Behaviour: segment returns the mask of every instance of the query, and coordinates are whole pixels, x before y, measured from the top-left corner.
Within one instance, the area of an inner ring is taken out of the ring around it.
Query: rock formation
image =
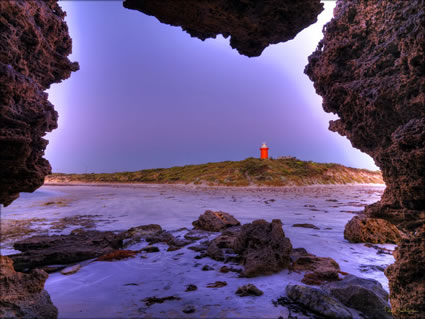
[[[206,210],[204,214],[200,215],[198,219],[192,223],[195,229],[205,230],[208,231],[217,232],[225,229],[229,227],[241,225],[239,221],[231,215],[225,212],[220,211],[216,211]]]
[[[328,294],[319,288],[315,288],[307,286],[297,285],[293,285],[289,284],[286,288],[286,292],[289,298],[290,298],[295,302],[305,307],[311,311],[315,313],[331,319],[352,319],[353,317],[350,310],[337,300],[333,298]]]
[[[396,267],[407,269],[416,269],[417,265],[409,265],[415,250],[424,260],[425,249],[420,250],[423,239],[415,237],[422,232],[414,232],[425,220],[425,67],[423,62],[425,35],[424,0],[396,1],[338,0],[332,21],[328,23],[324,29],[324,38],[310,57],[305,71],[314,83],[317,93],[323,97],[323,107],[325,111],[337,114],[340,120],[330,122],[330,129],[348,137],[353,146],[372,156],[381,170],[387,187],[381,201],[366,208],[367,217],[386,219],[412,235],[410,240],[401,244],[396,264],[391,267],[390,288],[406,292],[402,297],[391,292],[391,301],[398,318],[420,318],[420,313],[423,309],[423,299],[417,299],[417,293],[422,280],[417,275],[412,277]]]
[[[329,283],[322,286],[323,290],[346,306],[357,310],[365,314],[367,318],[386,319],[391,319],[392,317],[389,311],[388,302],[388,293],[384,290],[382,286],[378,281],[371,279],[360,278],[353,275],[348,275],[342,280]]]
[[[297,272],[303,271],[307,271],[304,276],[302,282],[309,285],[319,285],[326,282],[336,281],[340,279],[339,277],[340,267],[337,262],[333,259],[329,257],[318,257],[312,254],[310,254],[303,248],[297,248],[292,250],[290,257],[292,262],[291,269]]]
[[[80,231],[76,234],[64,235],[42,236],[34,236],[15,243],[14,249],[22,251],[21,253],[8,256],[14,261],[14,268],[19,271],[26,271],[48,265],[69,264],[101,256],[110,253],[115,250],[121,248],[123,244],[121,236],[109,231],[105,232],[97,231]]]
[[[57,309],[53,304],[48,293],[44,289],[44,284],[48,276],[43,270],[35,270],[28,274],[15,272],[13,265],[13,261],[9,258],[4,256],[0,256],[0,318],[24,318],[31,319],[40,318],[53,319],[57,318],[58,313]]]
[[[280,271],[290,266],[290,254],[292,250],[292,246],[290,240],[286,238],[282,228],[282,222],[276,219],[269,223],[264,220],[256,220],[251,223],[245,224],[239,229],[231,230],[227,230],[210,242],[206,254],[213,259],[226,262],[230,261],[240,263],[244,268],[242,275],[248,277],[253,277],[263,275],[269,275]]]
[[[218,0],[166,0],[152,1],[124,0],[124,7],[140,11],[146,14],[154,16],[161,22],[175,26],[180,26],[193,37],[203,40],[210,38],[214,38],[220,33],[226,38],[230,35],[230,45],[240,53],[250,57],[259,56],[268,45],[287,41],[292,39],[303,29],[317,21],[317,16],[324,9],[319,0],[308,0],[288,1],[274,0],[264,1],[244,0],[240,1]]]
[[[425,219],[425,68],[423,63],[425,34],[423,6],[423,0],[405,1],[385,1],[378,4],[364,0],[346,0],[338,1],[333,20],[326,25],[323,39],[309,59],[309,64],[305,70],[314,83],[316,90],[323,98],[323,107],[325,111],[337,114],[340,119],[330,123],[330,129],[348,137],[355,147],[372,156],[381,170],[387,187],[380,203],[366,209],[371,217],[381,217],[401,225],[412,220]]]
[[[379,282],[372,279],[364,279],[352,275],[348,275],[340,281],[336,281],[322,285],[320,288],[316,288],[298,285],[288,285],[286,289],[287,295],[295,302],[304,306],[308,309],[327,318],[357,318],[382,319],[391,319],[392,317],[388,307],[388,295]],[[361,315],[355,314],[355,311],[361,312]]]
[[[385,272],[389,280],[390,296],[393,312],[395,318],[424,318],[425,314],[425,224],[408,238],[404,238],[400,241],[398,246],[395,251],[396,262],[388,267]]]
[[[330,123],[330,129],[347,137],[355,147],[372,156],[382,171],[387,188],[381,201],[366,208],[369,217],[387,219],[408,233],[408,239],[403,239],[396,255],[397,260],[387,273],[390,279],[391,299],[397,318],[420,318],[423,312],[423,295],[420,285],[424,283],[415,260],[425,260],[422,237],[425,218],[425,67],[423,62],[425,35],[424,0],[369,1],[365,0],[338,0],[334,18],[325,28],[325,36],[309,60],[306,72],[314,83],[316,90],[322,97],[325,111],[337,114],[340,119]],[[64,19],[64,13],[54,0],[12,1],[0,1],[0,106],[0,204],[8,205],[23,191],[31,192],[41,185],[45,175],[51,170],[48,162],[42,158],[47,142],[42,136],[57,126],[57,115],[44,92],[52,83],[60,82],[79,67],[66,58],[71,51],[71,42]],[[226,0],[174,0],[146,1],[126,0],[123,6],[154,15],[162,22],[181,26],[193,36],[203,39],[221,34],[231,37],[231,45],[244,55],[258,56],[267,45],[291,39],[301,30],[315,21],[322,8],[319,0],[282,1]]]
[[[344,238],[351,242],[356,243],[372,243],[376,244],[389,243],[396,243],[400,240],[401,236],[399,231],[396,226],[387,221],[383,219],[371,218],[355,216],[346,224],[344,232]]]
[[[54,0],[37,0],[33,1],[17,0],[15,1],[0,1],[0,27],[1,31],[0,42],[0,204],[7,205],[19,196],[19,192],[32,192],[43,184],[44,178],[51,170],[49,163],[43,158],[44,152],[48,142],[42,138],[46,133],[56,128],[58,115],[53,106],[48,100],[48,95],[44,92],[53,83],[57,83],[69,77],[72,71],[77,71],[78,63],[71,63],[67,57],[71,52],[71,40],[64,20],[65,14]]]
[[[290,263],[290,254],[292,250],[292,246],[290,240],[286,238],[282,228],[282,222],[275,218],[270,224],[264,220],[256,220],[251,223],[242,225],[240,234],[237,238],[235,244],[235,251],[242,256],[242,264],[244,267],[243,275],[249,277],[272,274],[278,272],[283,269],[288,267]]]

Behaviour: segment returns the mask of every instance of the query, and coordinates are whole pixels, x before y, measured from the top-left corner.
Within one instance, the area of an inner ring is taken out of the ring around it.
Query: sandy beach
[[[256,187],[242,188],[190,186],[178,185],[121,185],[75,185],[71,186],[47,185],[31,194],[24,194],[10,206],[1,210],[2,227],[11,221],[30,220],[28,236],[39,234],[68,234],[75,228],[122,231],[131,227],[148,224],[158,224],[178,238],[182,238],[192,227],[192,223],[207,209],[226,211],[231,214],[243,224],[261,218],[266,220],[281,219],[286,237],[290,239],[294,248],[303,247],[310,253],[323,257],[332,257],[340,266],[342,271],[361,277],[376,279],[388,291],[388,283],[383,271],[394,259],[392,255],[380,253],[377,247],[393,250],[395,246],[390,244],[367,247],[363,244],[351,244],[343,238],[344,225],[366,205],[375,202],[381,197],[384,187],[380,185],[345,185],[273,188]],[[275,275],[252,278],[239,278],[237,272],[222,273],[218,271],[224,264],[209,258],[196,259],[197,253],[186,247],[174,252],[167,251],[165,244],[157,244],[159,252],[130,259],[111,262],[88,261],[81,263],[82,267],[76,274],[65,276],[59,272],[51,274],[45,285],[62,318],[173,317],[240,317],[287,317],[292,314],[289,309],[271,302],[285,295],[285,288],[288,283],[299,283],[302,277],[299,273],[284,270]],[[254,284],[264,292],[263,296],[242,298],[234,294],[237,288],[248,283]],[[151,297],[177,296],[177,300],[147,306],[143,299]],[[7,255],[16,252],[12,248],[12,243],[21,238],[11,237],[2,241],[1,253]],[[207,288],[208,284],[223,280],[228,285],[220,288]],[[142,241],[127,248],[137,251],[148,244]],[[314,224],[316,228],[300,228],[291,226],[300,223]],[[185,292],[186,287],[192,283],[198,287],[197,291]],[[185,307],[195,307],[196,311],[192,313],[182,313]],[[201,270],[206,264],[213,269],[209,271]],[[307,316],[297,314],[298,318],[312,318]]]

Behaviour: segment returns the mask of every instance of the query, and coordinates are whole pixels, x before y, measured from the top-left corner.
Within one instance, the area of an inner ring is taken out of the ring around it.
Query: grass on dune
[[[73,182],[96,183],[151,183],[160,184],[164,183],[171,184],[204,184],[214,186],[247,186],[251,185],[266,186],[297,186],[317,184],[377,183],[383,183],[382,177],[379,171],[351,168],[339,164],[327,163],[317,163],[309,161],[302,161],[292,157],[274,159],[266,159],[250,158],[240,161],[228,161],[193,165],[179,166],[168,168],[148,169],[131,172],[79,174],[67,174],[55,173],[46,178],[46,183],[53,182],[66,183]]]

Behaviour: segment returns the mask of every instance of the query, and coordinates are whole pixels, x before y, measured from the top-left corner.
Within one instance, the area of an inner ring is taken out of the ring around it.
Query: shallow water
[[[362,277],[377,279],[388,291],[388,282],[382,271],[368,269],[371,265],[385,267],[393,262],[393,255],[378,255],[376,249],[349,243],[343,237],[344,224],[366,205],[380,199],[384,186],[317,186],[286,188],[213,188],[177,185],[138,185],[86,186],[44,186],[32,194],[26,194],[2,211],[2,220],[11,219],[45,218],[48,223],[65,216],[86,215],[95,216],[97,230],[124,230],[134,226],[152,223],[160,224],[166,230],[176,230],[183,227],[190,228],[192,222],[207,209],[227,211],[245,224],[259,218],[270,221],[277,218],[282,220],[285,233],[290,239],[294,248],[303,247],[309,252],[319,256],[331,257],[339,263],[341,270]],[[270,301],[284,294],[284,287],[291,281],[299,282],[302,275],[283,271],[276,275],[249,279],[239,278],[233,273],[223,274],[217,271],[222,264],[207,258],[199,260],[193,258],[197,254],[186,248],[173,252],[166,252],[166,246],[159,245],[161,253],[148,254],[146,259],[137,258],[114,262],[95,262],[85,265],[78,273],[68,276],[57,273],[50,275],[46,287],[59,311],[60,317],[127,317],[131,316],[214,317],[288,317],[288,310],[282,307],[274,307]],[[265,292],[263,296],[239,298],[234,293],[239,285],[253,283]],[[175,295],[181,297],[181,301],[168,301],[148,307],[140,300],[154,295],[160,297]],[[206,288],[206,284],[218,280],[226,281],[228,286],[221,288]],[[316,225],[320,230],[291,227],[297,223],[308,223]],[[180,310],[189,303],[197,308],[195,314],[184,314]],[[47,233],[69,233],[76,225],[62,230],[49,230],[49,226],[42,226]],[[185,286],[191,283],[198,285],[198,290],[194,292],[184,292]],[[204,263],[214,267],[214,271],[200,271]],[[13,252],[6,244],[1,252],[7,254]],[[392,250],[395,245],[378,245]]]

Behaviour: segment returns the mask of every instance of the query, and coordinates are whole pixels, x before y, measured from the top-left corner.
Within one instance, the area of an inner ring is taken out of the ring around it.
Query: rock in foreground
[[[353,319],[352,315],[349,309],[339,302],[320,289],[306,286],[298,285],[288,285],[286,288],[286,292],[289,298],[290,298],[295,302],[305,307],[311,311],[317,314],[333,319]]]
[[[396,226],[387,221],[383,219],[371,218],[355,216],[346,224],[344,232],[344,238],[351,242],[356,243],[373,243],[377,244],[390,243],[396,243],[400,240],[401,236],[399,231]]]
[[[225,262],[230,261],[239,262],[245,267],[242,276],[251,277],[276,273],[283,269],[288,268],[290,261],[290,254],[292,250],[292,246],[290,240],[286,238],[282,228],[282,222],[279,220],[273,220],[270,224],[264,220],[256,220],[251,223],[243,225],[240,229],[224,231],[221,235],[212,240],[209,245],[207,251],[207,255],[214,259]]]
[[[247,277],[252,277],[262,275],[270,275],[288,267],[290,263],[290,254],[292,250],[292,246],[290,240],[286,238],[282,226],[282,222],[275,218],[270,224],[264,220],[256,220],[251,223],[243,225],[240,232],[235,241],[235,252],[241,255],[244,268],[243,275]]]
[[[389,313],[388,297],[388,293],[384,290],[382,286],[377,280],[361,278],[351,275],[347,275],[343,280],[330,283],[323,285],[322,288],[332,296],[337,299],[346,306],[360,311],[368,317],[366,318],[377,319],[388,319],[392,318],[390,311]]]
[[[57,309],[53,304],[48,293],[44,289],[44,284],[48,276],[43,270],[34,270],[28,274],[15,272],[13,265],[13,261],[9,258],[4,256],[0,256],[0,318],[19,318],[32,319],[34,318],[53,319],[57,318],[58,313]]]
[[[231,215],[225,212],[220,211],[216,211],[206,210],[204,214],[200,215],[198,219],[192,223],[195,229],[199,229],[209,231],[218,232],[223,230],[229,227],[241,225],[239,221]]]
[[[76,234],[72,233],[69,235],[35,236],[15,243],[14,248],[23,252],[21,253],[8,256],[14,261],[14,268],[19,271],[26,271],[46,265],[69,264],[74,263],[104,255],[122,247],[122,240],[120,235],[117,235],[112,232],[90,231],[80,231]]]

